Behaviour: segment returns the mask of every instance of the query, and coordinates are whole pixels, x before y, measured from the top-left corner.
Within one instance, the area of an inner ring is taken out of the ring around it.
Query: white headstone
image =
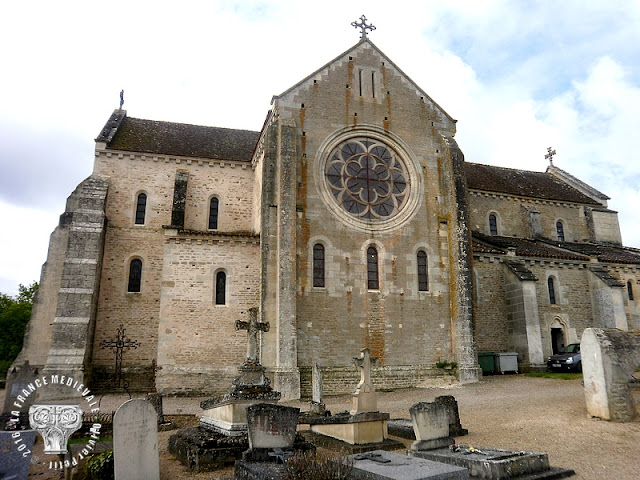
[[[115,479],[120,480],[159,480],[159,467],[157,421],[157,412],[149,402],[141,399],[132,399],[120,406],[116,412],[113,422],[113,434]]]
[[[351,415],[355,415],[359,413],[372,412],[377,412],[377,397],[371,378],[371,362],[370,351],[367,347],[361,350],[360,358],[353,358],[353,363],[360,369],[361,379],[353,396],[353,404],[351,412],[350,410]]]

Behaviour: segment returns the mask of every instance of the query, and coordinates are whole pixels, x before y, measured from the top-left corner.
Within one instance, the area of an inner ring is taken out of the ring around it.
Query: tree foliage
[[[0,377],[4,377],[8,368],[22,349],[25,328],[30,318],[34,298],[39,286],[37,282],[34,282],[28,286],[19,285],[19,291],[18,295],[13,297],[0,292]]]

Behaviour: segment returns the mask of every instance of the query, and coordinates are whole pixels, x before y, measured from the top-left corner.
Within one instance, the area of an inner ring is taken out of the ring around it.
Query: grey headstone
[[[443,396],[438,396],[434,399],[434,403],[438,403],[446,406],[449,411],[449,435],[454,437],[466,435],[468,434],[468,430],[462,427],[459,414],[458,404],[454,396],[450,395],[445,395]]]
[[[272,404],[256,404],[247,408],[247,416],[249,443],[251,449],[262,448],[289,448],[293,447],[298,420],[299,408],[288,407]]]
[[[163,398],[162,394],[156,393],[147,394],[146,399],[153,406],[157,413],[157,421],[158,425],[164,423],[163,408]]]
[[[16,431],[0,431],[0,479],[27,480],[30,465],[31,455],[31,451],[35,441],[36,432],[32,430],[20,430]]]
[[[119,480],[159,480],[159,467],[157,421],[157,413],[153,406],[147,401],[140,399],[132,399],[121,405],[116,412],[113,421],[113,432],[115,477]]]
[[[421,402],[414,405],[410,408],[410,412],[416,438],[411,447],[412,450],[422,450],[443,447],[454,443],[453,439],[449,436],[449,410],[447,406],[440,403]]]
[[[350,478],[357,480],[469,480],[468,469],[413,457],[409,457],[396,453],[379,450],[362,454],[348,456],[353,462],[353,470]]]
[[[27,360],[17,371],[17,369],[12,369],[7,376],[7,382],[5,392],[5,399],[3,412],[7,414],[13,411],[19,411],[23,413],[28,413],[30,406],[34,403],[36,391],[32,391],[36,388],[33,383],[37,376],[37,371],[32,370]],[[19,402],[23,405],[19,408],[13,404],[19,395],[25,399]],[[31,389],[29,385],[33,387]]]
[[[319,365],[316,363],[314,363],[312,374],[312,401],[315,403],[323,403],[322,392],[322,374]]]

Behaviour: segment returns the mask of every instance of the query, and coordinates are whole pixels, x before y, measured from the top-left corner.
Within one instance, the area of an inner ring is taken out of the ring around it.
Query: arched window
[[[138,258],[131,260],[130,264],[129,273],[128,287],[127,291],[133,293],[137,293],[141,291],[141,283],[142,265],[142,261]]]
[[[627,290],[629,302],[634,300],[633,294],[632,283],[633,282],[629,281],[627,283]]]
[[[216,197],[212,197],[210,201],[209,212],[208,229],[212,230],[216,230],[218,227],[218,219],[219,199]]]
[[[418,291],[428,291],[428,275],[427,256],[426,252],[421,250],[417,254],[417,262],[418,284]]]
[[[215,305],[226,305],[226,274],[223,270],[216,273],[215,297]]]
[[[367,270],[368,290],[379,290],[378,255],[376,248],[370,245],[367,250]]]
[[[565,241],[564,229],[563,224],[561,221],[557,221],[556,224],[557,237],[558,241],[563,242]]]
[[[490,234],[493,235],[498,235],[497,220],[497,218],[495,214],[490,214],[489,217],[489,226]]]
[[[147,195],[144,193],[140,193],[137,198],[136,210],[135,219],[135,225],[143,225],[145,222],[146,205],[147,201]]]
[[[548,280],[548,286],[549,298],[550,304],[556,304],[556,298],[554,281],[553,277],[549,277]]]
[[[325,287],[325,250],[323,244],[318,243],[313,246],[313,287]]]

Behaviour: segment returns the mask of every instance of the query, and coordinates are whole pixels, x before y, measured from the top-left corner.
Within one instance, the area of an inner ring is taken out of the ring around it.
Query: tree
[[[37,282],[33,282],[32,284],[26,287],[21,284],[19,286],[19,293],[15,298],[0,292],[0,377],[4,377],[8,369],[21,350],[26,326],[30,318],[34,298],[39,286]]]

